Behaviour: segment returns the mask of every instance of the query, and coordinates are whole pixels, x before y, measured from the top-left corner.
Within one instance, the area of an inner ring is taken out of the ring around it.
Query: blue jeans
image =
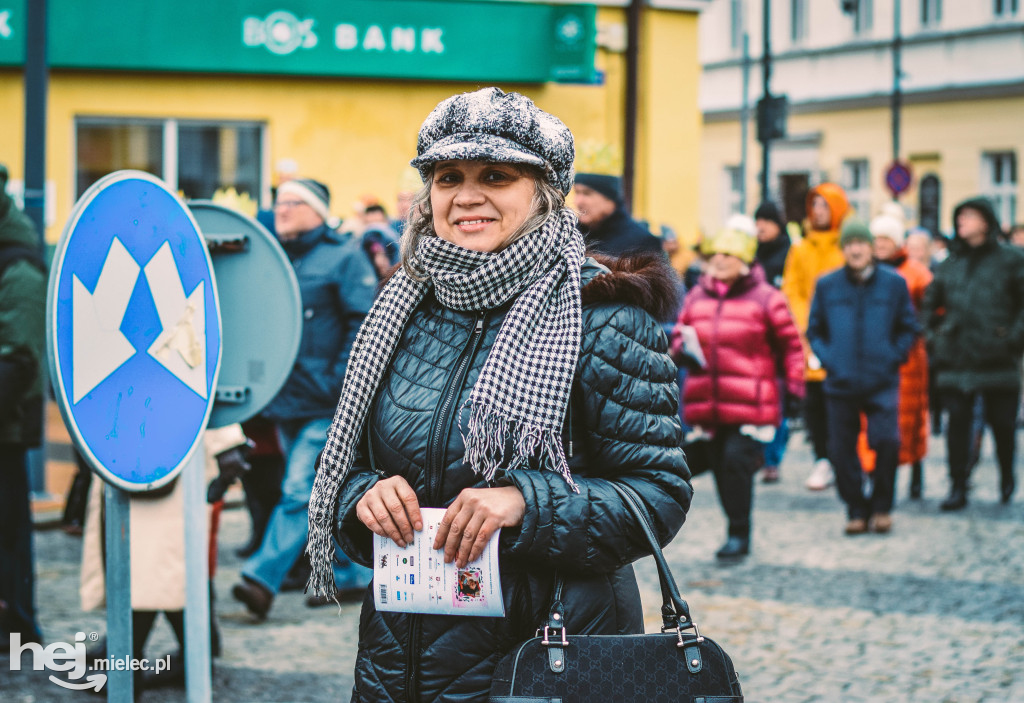
[[[770,442],[764,444],[764,463],[766,467],[770,466],[779,467],[785,454],[789,436],[788,422],[786,418],[782,417],[780,424],[776,431],[774,439]]]
[[[304,550],[308,535],[308,508],[316,471],[316,459],[326,443],[326,436],[331,424],[331,417],[279,427],[279,439],[282,450],[287,459],[280,500],[273,510],[260,547],[246,563],[241,571],[243,575],[265,587],[273,593],[277,593],[288,572]],[[335,546],[335,584],[340,589],[359,588],[367,586],[372,577],[372,570],[353,563]]]

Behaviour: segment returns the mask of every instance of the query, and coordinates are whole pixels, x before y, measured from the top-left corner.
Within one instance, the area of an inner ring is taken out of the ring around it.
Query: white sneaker
[[[827,489],[834,484],[834,472],[832,467],[827,459],[818,459],[814,464],[811,472],[804,486],[813,491],[819,491]]]

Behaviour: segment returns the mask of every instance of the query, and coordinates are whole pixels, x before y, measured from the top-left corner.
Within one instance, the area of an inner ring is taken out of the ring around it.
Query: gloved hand
[[[783,405],[783,413],[785,418],[790,419],[795,419],[801,417],[803,410],[803,398],[791,393],[786,393]]]
[[[251,465],[247,462],[247,455],[251,449],[250,445],[246,444],[229,449],[216,456],[219,472],[218,476],[212,480],[208,487],[207,502],[211,504],[221,500],[229,487],[245,473],[251,469]]]

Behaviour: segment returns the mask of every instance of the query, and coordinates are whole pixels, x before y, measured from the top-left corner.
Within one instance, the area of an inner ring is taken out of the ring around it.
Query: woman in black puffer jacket
[[[421,128],[416,161],[426,182],[403,240],[403,267],[384,287],[357,340],[336,419],[323,454],[310,509],[313,589],[329,592],[331,528],[345,553],[360,563],[371,564],[373,532],[405,545],[422,523],[419,506],[448,508],[435,547],[460,567],[477,558],[492,534],[500,527],[500,569],[505,618],[377,612],[371,590],[363,603],[353,701],[487,701],[494,665],[519,642],[533,635],[549,607],[556,573],[563,578],[566,625],[575,634],[642,633],[642,611],[631,562],[650,552],[636,523],[609,481],[626,482],[642,496],[663,545],[681,528],[691,496],[677,413],[676,373],[657,319],[674,303],[671,273],[659,256],[623,262],[584,259],[582,238],[562,200],[572,184],[572,138],[567,127],[523,97],[491,88],[447,99],[437,107]]]

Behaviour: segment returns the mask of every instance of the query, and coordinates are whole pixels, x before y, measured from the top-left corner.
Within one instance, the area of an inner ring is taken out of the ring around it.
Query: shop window
[[[790,0],[790,35],[791,41],[795,44],[801,43],[806,39],[807,33],[807,0]]]
[[[1019,10],[1019,0],[993,0],[993,13],[998,18],[1011,17],[1016,15]]]
[[[859,219],[867,221],[871,213],[871,197],[869,179],[869,162],[865,159],[853,159],[842,162],[842,184],[846,192],[851,207]]]
[[[255,202],[260,200],[262,177],[262,125],[252,123],[163,120],[148,121],[83,118],[76,121],[76,198],[103,175],[122,169],[138,169],[158,176],[186,199],[210,199],[219,191],[231,188]]]
[[[942,15],[942,0],[920,0],[920,7],[921,13],[920,17],[922,27],[928,28],[937,26],[941,23]]]
[[[998,219],[1007,228],[1016,222],[1017,212],[1017,162],[1015,152],[994,152],[982,155],[982,169],[981,190],[991,201]]]
[[[742,212],[743,188],[743,178],[742,169],[738,166],[726,166],[724,170],[723,207],[723,222],[731,215]]]

